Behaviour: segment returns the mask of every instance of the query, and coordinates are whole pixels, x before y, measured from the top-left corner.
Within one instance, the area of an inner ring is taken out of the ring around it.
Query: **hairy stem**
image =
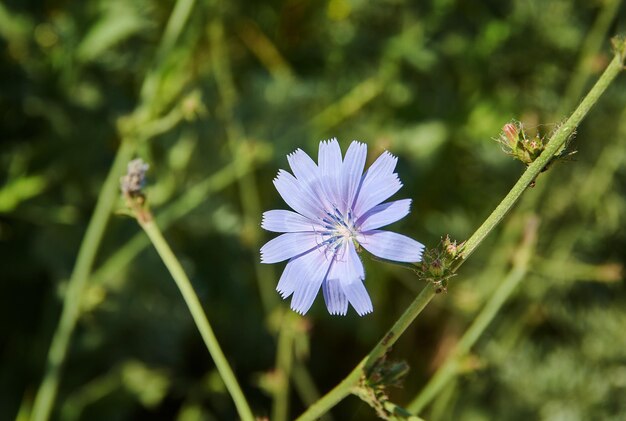
[[[410,412],[419,413],[448,383],[458,372],[464,358],[497,314],[508,298],[524,278],[528,270],[528,265],[533,253],[536,237],[538,222],[537,218],[531,218],[528,222],[522,244],[516,254],[513,266],[509,273],[501,283],[487,302],[444,363],[438,368],[436,372],[419,394],[407,407]]]
[[[461,252],[461,258],[453,269],[455,273],[465,260],[471,255],[487,236],[500,222],[517,201],[528,186],[544,169],[561,148],[592,107],[623,68],[624,52],[626,48],[626,42],[622,41],[619,51],[596,83],[571,116],[551,137],[545,150],[527,169],[505,197],[491,214],[466,242]],[[410,305],[400,318],[382,338],[375,347],[343,381],[314,404],[297,419],[301,421],[314,419],[329,410],[349,394],[351,390],[357,383],[365,367],[372,367],[380,357],[384,355],[422,310],[436,294],[432,285],[427,285]]]
[[[623,68],[623,59],[621,54],[617,54],[596,83],[574,112],[567,120],[554,134],[550,139],[546,148],[538,158],[529,166],[506,196],[483,223],[466,242],[461,252],[461,258],[455,269],[456,269],[470,256],[491,231],[495,228],[517,201],[529,185],[546,167],[568,139],[592,107]]]
[[[254,421],[254,417],[232,370],[216,338],[206,315],[189,279],[184,270],[152,218],[139,215],[137,220],[148,236],[168,270],[174,279],[181,293],[208,350],[215,363],[216,367],[226,386],[234,402],[241,419],[245,421]]]

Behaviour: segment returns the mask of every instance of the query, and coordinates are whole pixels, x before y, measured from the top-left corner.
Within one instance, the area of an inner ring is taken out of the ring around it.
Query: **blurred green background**
[[[413,198],[413,212],[392,227],[432,247],[447,233],[461,242],[479,226],[524,170],[524,166],[503,154],[494,139],[512,118],[523,122],[531,133],[549,134],[561,123],[611,59],[609,37],[625,30],[626,9],[616,0],[413,1],[305,0],[216,2],[179,0],[189,17],[173,21],[174,38],[165,29],[175,1],[86,0],[81,2],[9,0],[0,3],[0,119],[2,138],[0,153],[0,419],[11,419],[31,405],[44,370],[46,354],[60,314],[65,288],[101,186],[122,139],[137,139],[137,154],[150,163],[147,197],[169,241],[190,276],[219,339],[256,414],[270,415],[272,389],[281,386],[274,373],[277,330],[286,303],[273,291],[284,264],[260,266],[258,248],[274,235],[260,230],[261,211],[286,207],[270,182],[279,168],[287,169],[286,154],[299,147],[316,157],[318,141],[336,136],[344,148],[354,138],[368,143],[370,163],[385,148],[399,157],[398,172],[405,186],[396,196]],[[541,221],[530,266],[518,288],[463,361],[462,371],[422,414],[430,420],[602,420],[626,418],[626,293],[622,269],[626,254],[626,78],[621,75],[578,129],[569,149],[578,153],[552,166],[453,279],[446,294],[438,295],[396,345],[390,358],[407,361],[411,368],[402,388],[389,390],[392,401],[405,406],[432,376],[510,268],[530,214]],[[82,312],[70,349],[52,418],[61,420],[236,419],[236,412],[180,296],[166,269],[133,219],[114,214],[106,230],[81,306]],[[383,335],[425,283],[403,269],[364,259],[375,312],[361,319],[351,310],[345,318],[328,315],[320,295],[306,318],[297,317],[295,340],[296,369],[290,403],[291,418],[340,381]],[[331,411],[335,420],[376,419],[373,409],[352,396]]]

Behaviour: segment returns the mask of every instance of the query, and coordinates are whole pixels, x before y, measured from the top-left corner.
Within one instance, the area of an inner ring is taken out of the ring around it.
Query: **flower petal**
[[[292,175],[284,170],[280,170],[277,176],[273,181],[277,190],[285,202],[295,211],[311,219],[316,220],[323,211],[320,206],[319,200],[310,194],[307,190],[303,189],[298,180]]]
[[[323,242],[322,237],[318,232],[296,232],[283,234],[267,242],[260,250],[262,263],[274,263],[286,260],[321,246]]]
[[[359,218],[357,225],[361,231],[367,231],[385,226],[404,218],[410,211],[411,199],[404,199],[397,201],[381,204],[372,208]]]
[[[369,176],[374,178],[392,174],[393,173],[397,163],[397,158],[388,151],[384,151],[376,160],[370,167],[368,170]]]
[[[392,232],[380,230],[364,231],[357,237],[357,241],[368,251],[374,255],[381,258],[394,261],[414,263],[421,261],[424,246],[420,243],[406,236]]]
[[[294,290],[290,307],[295,311],[303,315],[309,310],[328,272],[331,265],[332,259],[328,258],[322,250],[318,249],[305,254],[290,262],[292,266],[289,271],[288,277],[293,279],[292,281]]]
[[[323,229],[322,226],[306,217],[294,212],[287,210],[271,210],[263,213],[261,227],[268,231],[285,233],[283,232],[300,232],[319,231]]]
[[[331,315],[346,315],[348,308],[348,300],[341,287],[339,279],[333,279],[331,280],[327,279],[322,283],[322,288],[324,297],[328,311]]]
[[[339,266],[343,263],[343,267],[334,272],[338,274],[341,287],[348,300],[360,316],[362,316],[373,311],[373,305],[363,283],[365,276],[362,263],[357,253],[353,242],[349,241],[346,246],[344,255],[342,260],[338,260],[334,265]]]
[[[282,273],[277,286],[276,289],[279,293],[283,299],[284,299],[291,295],[295,290],[298,283],[298,279],[293,275],[293,266],[300,263],[294,263],[302,256],[298,256],[298,257],[290,259]]]
[[[314,161],[301,149],[297,149],[292,153],[286,156],[287,158],[293,173],[298,180],[308,182],[317,178],[318,176],[318,168]]]
[[[375,179],[371,179],[364,181],[359,192],[357,200],[354,207],[354,215],[358,218],[362,216],[368,211],[374,207],[387,199],[398,191],[403,186],[396,174],[391,174]]]
[[[397,158],[387,151],[385,151],[379,156],[362,177],[360,187],[354,204],[355,214],[360,215],[368,210],[372,207],[380,203],[390,197],[395,191],[375,203],[363,205],[363,201],[368,198],[372,191],[376,191],[382,186],[389,182],[393,183],[397,178],[393,172],[397,163]],[[375,182],[379,180],[385,180],[385,183]],[[358,209],[361,213],[355,213]],[[372,186],[373,182],[377,185]],[[400,184],[398,188],[402,186]]]
[[[322,187],[322,182],[321,173],[318,167],[310,157],[305,152],[300,149],[298,149],[287,156],[288,161],[292,170],[298,181],[301,188],[307,192],[309,196],[314,198],[324,209],[332,209],[326,193]]]
[[[373,310],[372,303],[362,281],[365,276],[363,266],[352,241],[346,241],[338,251],[336,255],[335,260],[328,275],[326,282],[332,285],[332,283],[338,281],[341,289],[346,298],[355,309],[359,315],[367,314]],[[344,314],[346,313],[333,313],[327,300],[327,306],[331,314]]]
[[[321,180],[321,186],[332,205],[337,206],[340,201],[339,188],[340,172],[342,165],[342,156],[339,144],[335,138],[328,141],[324,141],[320,142],[318,156],[318,163]]]
[[[373,312],[373,305],[362,280],[360,279],[355,279],[351,281],[341,282],[341,286],[345,295],[352,306],[360,316]]]
[[[350,145],[346,153],[341,169],[341,201],[337,204],[342,213],[353,206],[354,200],[358,191],[366,159],[367,151],[367,147],[364,143],[353,141]]]

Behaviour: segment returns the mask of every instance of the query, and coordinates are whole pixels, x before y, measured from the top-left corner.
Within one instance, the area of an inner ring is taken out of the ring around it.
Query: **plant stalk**
[[[189,279],[152,217],[138,214],[137,220],[148,236],[177,285],[208,350],[215,363],[216,367],[228,390],[234,402],[240,417],[243,421],[254,421],[254,417],[247,401],[225,356],[217,340],[206,315]]]
[[[550,139],[546,148],[542,153],[526,170],[501,202],[467,241],[461,251],[460,258],[451,271],[456,272],[460,267],[500,222],[517,201],[526,189],[546,167],[558,152],[602,94],[623,68],[624,54],[626,50],[626,41],[622,41],[615,56],[596,83],[574,112]],[[325,395],[317,402],[310,407],[299,417],[297,421],[313,420],[326,412],[347,396],[363,374],[363,368],[371,368],[379,358],[383,356],[436,294],[432,285],[427,285],[410,305],[400,318],[384,336],[373,349],[342,382]]]

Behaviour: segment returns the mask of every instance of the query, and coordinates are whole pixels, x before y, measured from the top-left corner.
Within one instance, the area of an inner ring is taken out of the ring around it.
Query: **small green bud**
[[[458,246],[456,241],[452,241],[449,236],[450,235],[446,235],[445,239],[443,241],[443,247],[449,258],[454,259],[456,258],[459,250],[459,246]]]

